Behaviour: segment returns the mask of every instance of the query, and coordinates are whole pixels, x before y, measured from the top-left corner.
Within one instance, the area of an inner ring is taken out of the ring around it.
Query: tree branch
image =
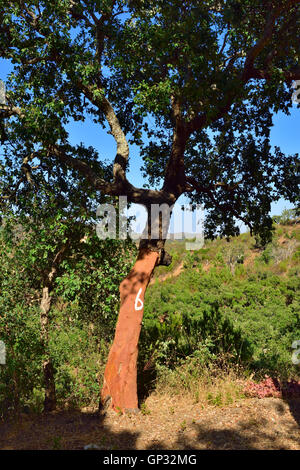
[[[115,181],[126,181],[126,170],[129,154],[129,148],[127,140],[112,106],[108,99],[104,96],[102,88],[94,90],[91,86],[84,85],[81,81],[78,81],[78,85],[83,93],[99,110],[103,112],[110,127],[111,132],[117,144],[117,151],[113,167],[113,174]],[[95,97],[95,92],[98,92],[97,97]]]
[[[172,95],[171,100],[173,117],[175,122],[173,133],[173,140],[171,154],[167,164],[163,188],[165,190],[174,192],[178,197],[183,193],[185,182],[184,155],[187,140],[189,136],[187,132],[186,123],[182,118],[181,113],[181,106],[179,100]]]
[[[268,70],[259,69],[253,68],[249,74],[248,76],[248,80],[251,79],[259,79],[270,80],[272,77],[272,73]],[[297,67],[289,71],[285,71],[283,72],[284,80],[288,83],[290,83],[296,80],[300,80],[300,67]]]
[[[289,8],[299,3],[299,0],[290,0],[284,3],[273,9],[269,15],[265,25],[264,31],[261,37],[252,48],[249,52],[246,59],[244,67],[243,77],[244,81],[250,80],[248,78],[253,78],[252,75],[255,68],[254,65],[255,60],[259,55],[266,45],[271,41],[275,26],[277,20],[281,14]]]
[[[261,37],[251,49],[246,58],[243,70],[240,76],[241,87],[235,86],[231,93],[227,94],[225,102],[221,105],[218,108],[213,119],[215,121],[225,116],[230,109],[236,97],[245,84],[251,79],[261,79],[268,80],[272,78],[272,73],[266,69],[257,69],[254,65],[255,60],[264,48],[271,40],[276,22],[280,15],[289,8],[299,3],[299,0],[289,0],[283,2],[270,13],[266,22],[264,30]],[[187,125],[187,130],[190,136],[194,132],[202,129],[207,124],[207,116],[204,114],[197,114]],[[300,67],[296,67],[295,69],[284,72],[284,80],[288,83],[300,79]],[[234,56],[230,58],[230,65],[233,65],[234,60],[239,56]]]
[[[21,118],[25,117],[24,116],[24,114],[19,107],[7,105],[0,105],[0,113],[1,111],[0,117],[5,118],[10,117],[14,115],[18,115]]]
[[[103,179],[98,177],[94,170],[86,163],[69,155],[64,149],[58,146],[52,146],[49,151],[61,162],[78,171],[85,176],[92,186],[97,190],[101,191],[105,194],[115,196],[121,196],[119,195],[127,196],[129,202],[140,204],[148,205],[152,203],[155,204],[159,204],[166,203],[171,205],[175,203],[176,199],[175,195],[163,190],[159,191],[144,189],[135,187],[126,180],[108,182]]]

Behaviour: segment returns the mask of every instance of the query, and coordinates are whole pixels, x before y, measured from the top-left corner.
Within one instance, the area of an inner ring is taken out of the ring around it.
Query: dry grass
[[[80,410],[59,411],[43,415],[23,414],[0,423],[0,449],[83,449],[86,445],[95,444],[102,450],[157,449],[185,450],[210,449],[300,449],[300,401],[274,398],[245,398],[242,392],[244,384],[239,369],[222,370],[220,367],[196,368],[194,363],[182,365],[172,372],[160,373],[157,382],[157,389],[141,404],[141,412],[137,414],[118,414],[111,410],[100,415],[95,408],[87,407]]]
[[[202,367],[192,362],[186,363],[172,371],[168,370],[161,372],[157,380],[156,391],[157,395],[172,396],[185,396],[191,401],[198,404],[204,408],[208,406],[224,406],[235,403],[244,398],[243,389],[245,381],[245,375],[243,375],[237,366],[224,369],[212,365],[208,367]]]

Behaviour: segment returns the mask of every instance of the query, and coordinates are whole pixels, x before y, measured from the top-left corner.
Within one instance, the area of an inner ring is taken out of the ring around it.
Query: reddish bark
[[[137,385],[137,370],[138,342],[140,334],[144,308],[144,295],[152,273],[158,261],[159,256],[159,252],[146,250],[141,251],[135,264],[128,276],[124,279],[120,285],[120,293],[121,305],[113,344],[110,351],[104,375],[104,382],[101,394],[101,404],[105,403],[111,397],[111,406],[116,411],[136,410],[138,408]]]

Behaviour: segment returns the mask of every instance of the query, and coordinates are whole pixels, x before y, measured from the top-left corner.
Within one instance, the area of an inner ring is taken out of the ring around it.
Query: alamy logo
[[[2,341],[0,341],[0,364],[5,365],[6,363],[6,350],[5,343]]]
[[[298,80],[294,82],[293,87],[295,91],[294,92],[292,96],[292,101],[296,103],[300,104],[300,80]]]
[[[96,232],[99,239],[104,240],[108,238],[124,240],[129,236],[133,240],[146,239],[150,234],[152,240],[165,239],[171,238],[176,239],[194,239],[195,241],[186,242],[186,250],[198,250],[202,248],[204,243],[204,212],[201,205],[195,205],[187,204],[182,206],[178,204],[171,206],[167,204],[151,204],[148,208],[143,205],[144,213],[140,209],[142,205],[135,205],[131,207],[131,214],[127,212],[127,196],[119,196],[118,212],[113,204],[102,204],[98,206],[96,215],[98,220],[96,227]],[[168,232],[170,225],[173,225],[172,233]],[[150,219],[150,227],[147,225]]]

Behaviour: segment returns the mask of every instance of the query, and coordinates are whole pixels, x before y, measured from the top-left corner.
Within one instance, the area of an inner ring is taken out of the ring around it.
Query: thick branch
[[[113,1],[110,7],[106,13],[102,15],[100,19],[95,22],[96,26],[97,42],[96,55],[98,59],[99,63],[101,63],[103,51],[104,51],[104,45],[105,37],[104,26],[105,22],[106,22],[113,17],[113,10],[115,6],[117,0],[113,0]]]
[[[152,203],[155,204],[159,204],[166,203],[171,205],[175,203],[176,197],[174,194],[164,190],[158,191],[140,188],[136,188],[126,180],[108,182],[97,176],[97,175],[88,164],[67,154],[65,150],[58,146],[52,146],[51,151],[58,160],[79,171],[83,174],[94,188],[108,195],[121,196],[119,195],[127,196],[129,202],[140,204],[148,205]]]
[[[252,69],[255,60],[260,53],[263,49],[268,43],[271,39],[278,15],[277,10],[271,12],[265,26],[264,32],[262,36],[256,43],[252,48],[248,54],[245,63],[244,69],[244,73],[246,76],[248,71]]]
[[[111,132],[117,144],[117,151],[113,168],[113,176],[115,181],[126,181],[126,170],[129,154],[129,147],[126,138],[112,105],[104,95],[100,79],[98,82],[98,89],[95,90],[90,86],[85,85],[79,80],[79,86],[83,93],[96,107],[103,112],[110,127]],[[85,15],[76,12],[76,3],[73,1],[73,7],[70,14],[76,19],[84,19],[89,26],[93,26],[96,28],[96,40],[97,38],[96,56],[100,65],[103,53],[105,37],[104,30],[104,25],[113,15],[113,10],[117,1],[114,0],[106,12],[102,14],[99,19],[93,16],[94,25],[89,22]],[[95,99],[95,91],[98,93]]]
[[[173,134],[173,140],[171,153],[166,170],[163,188],[168,191],[173,191],[178,198],[183,193],[184,189],[185,181],[184,158],[184,153],[188,137],[186,125],[181,116],[181,110],[179,101],[173,97],[171,99],[173,116],[175,123]]]
[[[126,170],[129,154],[129,147],[124,133],[121,127],[118,119],[109,101],[104,97],[102,107],[103,111],[110,126],[111,132],[115,139],[117,144],[117,152],[114,163],[113,168],[113,176],[116,181],[120,180],[125,181],[126,179]]]
[[[113,168],[113,175],[116,182],[121,181],[126,182],[126,170],[129,154],[129,148],[126,137],[122,129],[118,119],[111,104],[104,95],[102,89],[95,90],[90,86],[85,85],[79,80],[78,85],[84,94],[99,110],[103,112],[108,122],[113,136],[117,145],[117,152]],[[95,97],[95,91],[99,93]]]
[[[271,40],[277,20],[279,16],[293,6],[300,3],[299,0],[289,0],[283,2],[277,7],[272,10],[266,22],[264,30],[261,37],[250,50],[246,58],[243,70],[239,78],[241,83],[240,87],[235,84],[235,86],[231,93],[227,94],[225,101],[218,108],[213,119],[215,121],[225,116],[231,108],[235,98],[239,95],[245,84],[251,79],[259,79],[270,80],[272,77],[272,73],[266,69],[257,69],[254,65],[255,60],[266,46]],[[198,114],[188,123],[188,127],[187,129],[189,134],[202,129],[207,123],[207,118],[206,114]],[[300,79],[300,68],[296,67],[295,69],[283,72],[284,80],[288,83]]]
[[[21,169],[24,173],[27,180],[30,185],[34,187],[35,185],[35,183],[32,177],[31,165],[30,167],[29,162],[30,161],[31,161],[33,157],[33,155],[32,155],[25,157],[22,164]]]
[[[252,69],[249,73],[247,78],[250,79],[259,79],[270,80],[272,77],[272,72],[269,71],[271,70],[267,70],[252,68]],[[300,80],[300,67],[297,67],[289,71],[284,71],[283,74],[283,78],[285,82],[290,83],[296,80]]]
[[[271,40],[273,35],[276,22],[280,15],[284,12],[289,8],[299,3],[299,0],[288,0],[290,1],[284,2],[276,8],[271,11],[265,25],[264,31],[261,37],[252,48],[248,54],[245,62],[243,75],[243,79],[246,81],[252,78],[267,78],[265,77],[253,77],[253,73],[255,69],[254,64],[255,60],[259,55],[265,47]]]
[[[50,291],[52,289],[53,285],[53,283],[57,274],[57,271],[59,266],[63,260],[66,252],[70,245],[70,239],[68,238],[61,248],[56,254],[53,260],[50,271],[45,275],[45,286],[43,287],[47,287]]]
[[[24,114],[19,107],[6,105],[0,105],[0,110],[1,112],[0,117],[5,118],[17,115],[21,118],[25,117],[24,116]]]
[[[111,104],[104,95],[99,83],[97,88],[85,85],[79,79],[77,83],[79,88],[83,93],[99,110],[103,112],[110,127],[111,133],[115,139],[117,146],[117,152],[113,168],[114,181],[126,181],[126,170],[129,154],[129,147],[124,133],[121,127],[118,119]],[[104,43],[103,25],[111,16],[116,2],[113,1],[110,9],[98,19],[95,18],[96,24],[94,25],[88,20],[84,14],[76,10],[76,2],[72,1],[71,6],[70,15],[75,19],[82,19],[88,22],[90,26],[95,26],[97,30],[97,53],[100,59],[103,51]],[[38,19],[33,12],[27,11],[29,18],[24,15],[22,15],[27,22],[36,30],[36,32],[45,36],[38,26]],[[5,111],[5,116],[10,116],[14,114],[22,115],[19,109],[13,107]],[[58,64],[62,59],[62,55],[56,55],[52,59],[57,61]],[[39,59],[37,58],[32,61],[39,61]],[[96,98],[95,92],[98,94]]]

